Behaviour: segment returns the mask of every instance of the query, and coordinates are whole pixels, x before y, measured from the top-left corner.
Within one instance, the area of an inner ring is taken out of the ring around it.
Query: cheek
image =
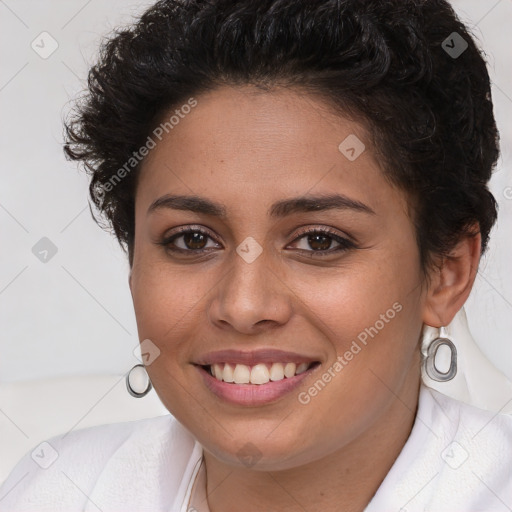
[[[393,323],[400,324],[404,315],[398,315],[396,309],[418,308],[419,276],[414,262],[395,254],[386,255],[383,251],[374,254],[362,261],[336,269],[327,269],[325,273],[315,272],[302,274],[300,279],[295,279],[290,285],[303,304],[304,314],[331,338],[335,336],[342,344],[377,322],[381,326],[381,314],[392,321],[385,323],[386,328]]]
[[[205,414],[204,406],[190,397],[196,396],[195,392],[183,393],[184,385],[190,378],[190,340],[196,338],[196,331],[198,324],[196,316],[202,294],[196,283],[191,282],[192,278],[172,269],[169,265],[146,264],[143,271],[132,271],[132,293],[139,340],[148,339],[158,347],[158,356],[146,368],[154,388],[162,402],[171,413],[187,424],[190,418],[202,418]],[[189,428],[194,429],[193,421]]]
[[[392,389],[396,389],[405,377],[411,366],[421,331],[421,313],[420,276],[413,247],[406,250],[402,247],[398,250],[389,249],[367,255],[365,261],[359,259],[357,265],[341,269],[321,277],[302,278],[300,284],[295,286],[296,293],[304,300],[304,314],[308,322],[315,325],[332,347],[331,360],[328,365],[336,376],[336,384],[330,388],[333,396],[324,395],[326,408],[330,399],[343,404],[354,414],[368,406],[379,391],[387,389],[380,379]],[[337,360],[339,364],[334,369]]]
[[[134,307],[137,319],[137,324],[144,330],[151,331],[153,336],[161,338],[163,329],[180,328],[180,324],[186,321],[187,313],[197,307],[209,287],[207,275],[201,275],[190,268],[184,269],[169,265],[148,263],[144,265],[144,270],[132,273],[132,291]],[[146,332],[147,338],[150,332]]]
[[[150,340],[159,348],[160,356],[148,369],[151,379],[162,380],[162,389],[172,386],[176,378],[187,381],[186,372],[190,371],[190,362],[202,339],[207,321],[207,307],[222,281],[223,272],[218,273],[207,269],[199,270],[193,265],[176,266],[164,261],[153,261],[142,266],[143,271],[132,273],[132,293],[139,340]],[[170,371],[172,376],[165,375]]]

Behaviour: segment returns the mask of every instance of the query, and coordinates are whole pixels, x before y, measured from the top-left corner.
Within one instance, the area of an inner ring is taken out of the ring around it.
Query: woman
[[[110,222],[131,263],[129,280],[146,369],[154,388],[172,416],[89,428],[51,439],[45,447],[58,455],[48,468],[35,467],[30,453],[20,461],[0,490],[0,510],[297,511],[501,511],[512,510],[512,418],[475,408],[432,390],[421,382],[422,367],[432,379],[449,381],[457,372],[456,348],[443,331],[467,300],[496,215],[496,203],[487,186],[499,153],[486,65],[474,42],[447,2],[440,0],[340,0],[182,1],[158,1],[132,28],[121,30],[103,46],[99,62],[90,72],[89,93],[67,125],[66,156],[84,163],[91,176],[90,197]],[[423,326],[439,329],[439,336],[421,353]],[[438,346],[451,351],[447,368],[435,364]]]

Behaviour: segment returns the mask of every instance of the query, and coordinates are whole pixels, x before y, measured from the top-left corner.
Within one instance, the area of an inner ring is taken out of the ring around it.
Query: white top
[[[55,436],[27,453],[17,464],[0,489],[0,512],[131,512],[186,512],[189,506],[192,488],[202,462],[202,447],[189,432],[169,414],[149,419],[92,427],[74,431],[65,436]],[[418,511],[451,512],[510,512],[512,508],[512,417],[475,408],[421,385],[417,416],[408,440],[365,512],[414,512]],[[196,496],[205,495],[202,488]],[[206,481],[197,479],[203,487]]]

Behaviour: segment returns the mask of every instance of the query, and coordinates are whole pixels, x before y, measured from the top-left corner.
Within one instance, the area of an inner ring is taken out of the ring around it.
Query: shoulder
[[[405,510],[412,512],[431,510],[438,512],[451,512],[455,510],[497,512],[510,512],[512,505],[512,417],[507,415],[477,408],[422,385],[415,422],[409,437],[402,450],[365,512],[379,512],[383,510]]]
[[[432,404],[429,409],[437,423],[444,428],[439,432],[445,439],[456,438],[462,441],[467,441],[468,445],[474,449],[499,450],[502,455],[509,454],[508,461],[505,457],[501,458],[512,464],[512,415],[481,409],[450,397],[425,386],[424,390],[425,400],[430,400]]]
[[[509,510],[512,505],[512,416],[478,408],[450,397],[425,386],[422,392],[423,406],[417,410],[424,415],[420,418],[430,430],[428,438],[423,448],[425,452],[421,472],[424,478],[429,475],[428,510],[472,510],[503,511]]]
[[[454,399],[434,390],[428,388],[428,392],[432,399],[435,407],[438,411],[435,415],[437,419],[437,423],[440,427],[437,431],[442,443],[446,445],[445,449],[441,454],[446,466],[467,466],[467,471],[484,479],[488,475],[494,475],[498,471],[503,471],[508,475],[512,475],[512,416],[498,412],[484,410]],[[508,476],[507,481],[508,489],[512,494],[512,479]]]
[[[134,482],[141,478],[141,471],[159,473],[161,466],[169,463],[168,458],[172,458],[177,469],[185,469],[196,441],[171,415],[167,415],[134,421],[102,425],[81,429],[53,437],[35,446],[21,458],[0,488],[0,512],[28,511],[87,510],[87,504],[91,502],[91,496],[98,494],[98,490],[114,485],[115,492],[100,498],[108,501],[129,492]]]

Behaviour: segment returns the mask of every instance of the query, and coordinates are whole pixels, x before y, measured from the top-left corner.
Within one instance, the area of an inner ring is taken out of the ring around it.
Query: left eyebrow
[[[349,210],[375,215],[375,211],[367,205],[359,201],[340,194],[331,194],[333,195],[311,196],[305,196],[292,198],[279,201],[273,204],[267,213],[271,218],[280,218],[288,216],[294,213],[323,211],[332,209]],[[191,211],[224,219],[227,217],[226,212],[226,207],[221,204],[199,196],[172,195],[168,194],[157,199],[148,208],[147,215],[157,210],[166,208],[173,209]]]
[[[270,217],[284,217],[291,214],[299,212],[303,212],[320,211],[332,209],[349,210],[375,215],[375,211],[365,204],[359,201],[340,194],[333,194],[325,196],[306,196],[293,198],[280,201],[273,204],[269,212]]]

